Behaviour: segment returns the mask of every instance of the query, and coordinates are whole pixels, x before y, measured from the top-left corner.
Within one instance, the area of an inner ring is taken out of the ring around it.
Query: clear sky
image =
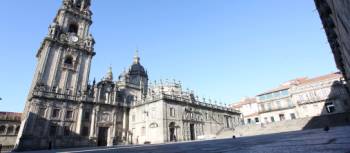
[[[296,0],[290,1],[272,0],[152,0],[93,0],[92,4],[93,18],[94,23],[91,30],[96,40],[95,50],[97,54],[93,60],[90,78],[100,80],[107,71],[108,67],[112,65],[115,78],[132,63],[132,58],[137,47],[140,51],[141,62],[148,71],[150,80],[171,79],[181,80],[185,88],[193,89],[198,95],[212,98],[227,103],[237,101],[246,96],[253,96],[291,79],[304,76],[312,77],[337,71],[330,48],[328,44],[317,12],[315,8],[313,0]],[[33,77],[36,62],[35,55],[57,11],[61,4],[61,0],[2,0],[0,7],[0,54],[0,95],[3,99],[0,103],[0,111],[22,111],[31,81]]]

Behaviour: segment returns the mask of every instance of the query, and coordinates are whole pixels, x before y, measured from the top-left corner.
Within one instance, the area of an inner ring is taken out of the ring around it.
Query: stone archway
[[[171,122],[169,125],[169,137],[170,135],[169,140],[172,141],[177,141],[176,135],[176,131],[175,122]]]

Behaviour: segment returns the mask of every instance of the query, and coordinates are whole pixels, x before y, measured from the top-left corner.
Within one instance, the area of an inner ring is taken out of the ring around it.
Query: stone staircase
[[[288,120],[271,123],[265,124],[260,124],[246,125],[238,126],[233,130],[226,129],[219,133],[216,138],[232,138],[233,135],[237,137],[248,136],[258,135],[267,134],[278,133],[285,132],[302,130],[305,125],[309,122],[310,118],[305,118],[301,119],[293,120]]]
[[[237,126],[234,130],[226,129],[225,129],[221,131],[217,134],[216,138],[232,138],[233,135],[237,137],[248,136],[268,134],[286,132],[303,130],[308,129],[323,128],[326,126],[332,127],[350,125],[350,112],[345,112],[347,113],[342,113],[334,114],[319,116],[302,118],[291,120],[287,120],[276,122],[265,124],[259,124],[243,125]]]

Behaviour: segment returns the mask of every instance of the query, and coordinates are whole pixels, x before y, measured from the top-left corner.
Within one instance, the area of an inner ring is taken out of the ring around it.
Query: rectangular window
[[[279,109],[281,109],[282,108],[281,101],[276,101],[277,107]]]
[[[265,96],[263,95],[264,96],[259,96],[259,98],[261,101],[265,100]]]
[[[284,114],[279,114],[280,121],[286,120],[285,119],[285,118]]]
[[[291,100],[289,99],[287,99],[288,106],[289,108],[294,106]]]
[[[89,121],[90,119],[90,112],[86,111],[84,114],[84,119],[85,121]]]
[[[251,119],[249,118],[247,121],[248,125],[249,124],[251,123]]]
[[[284,90],[282,91],[281,92],[282,97],[283,96],[287,96],[288,94],[288,90]]]
[[[70,134],[70,127],[68,126],[64,126],[64,136],[69,136]]]
[[[60,110],[58,109],[53,109],[52,116],[52,118],[58,118],[59,116],[59,114]]]
[[[272,110],[272,106],[271,103],[267,103],[267,105],[266,103],[268,111]]]
[[[296,117],[294,113],[291,113],[290,115],[292,120],[295,119],[296,119]]]
[[[175,109],[174,108],[170,108],[170,116],[175,117]]]
[[[259,118],[257,116],[255,119],[256,124],[257,123],[259,122]]]
[[[135,122],[135,115],[132,115],[132,122]]]
[[[265,106],[264,108],[265,105],[264,104],[260,104],[261,110],[263,113],[265,110]]]
[[[56,127],[58,126],[54,126],[54,125],[50,127],[49,135],[51,136],[55,136],[58,128]]]
[[[280,96],[280,92],[277,92],[273,93],[273,95],[275,98]]]
[[[67,111],[66,114],[65,118],[68,119],[72,119],[73,115],[73,111]]]
[[[270,117],[271,121],[271,122],[275,122],[275,120],[273,116]]]
[[[82,130],[81,135],[84,136],[88,136],[89,134],[89,128],[85,126],[85,127],[82,128]]]
[[[266,97],[266,99],[271,99],[272,98],[272,94],[267,94]]]

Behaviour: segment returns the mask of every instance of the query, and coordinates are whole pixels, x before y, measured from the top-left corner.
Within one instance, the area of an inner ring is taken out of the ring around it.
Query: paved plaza
[[[50,152],[69,153],[67,152],[76,153],[82,152],[99,153],[109,152],[128,153],[203,153],[228,153],[232,152],[239,153],[275,153],[292,153],[301,152],[308,153],[312,152],[323,153],[350,153],[350,126],[345,127],[341,127],[331,128],[330,131],[326,132],[321,129],[310,130],[276,134],[247,137],[242,137],[234,139],[226,139],[202,141],[173,143],[167,144],[141,145],[127,146],[91,148],[70,149],[50,151]],[[39,151],[42,152],[49,152],[47,151]]]

